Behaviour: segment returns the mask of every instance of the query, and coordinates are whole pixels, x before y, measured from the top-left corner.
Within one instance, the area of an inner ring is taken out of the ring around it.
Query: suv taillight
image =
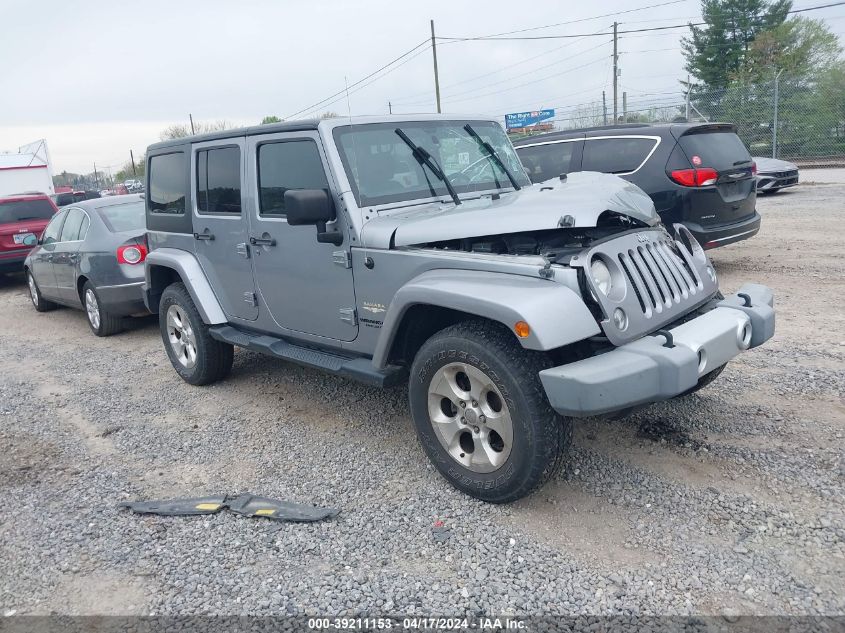
[[[142,244],[123,245],[117,249],[117,259],[119,264],[128,264],[132,265],[142,263],[147,255],[147,248]]]
[[[701,187],[715,184],[718,178],[718,173],[715,169],[709,168],[699,168],[697,169],[689,169],[675,170],[670,173],[670,177],[679,184],[689,187]]]

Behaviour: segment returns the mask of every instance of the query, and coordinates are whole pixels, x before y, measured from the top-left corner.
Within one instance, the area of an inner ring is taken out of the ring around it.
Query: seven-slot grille
[[[643,315],[647,318],[651,318],[653,313],[660,314],[665,310],[685,302],[703,290],[703,285],[695,270],[684,261],[677,251],[677,246],[667,239],[646,242],[618,253],[617,258],[629,282],[635,290]]]
[[[674,227],[679,236],[677,242],[662,228],[636,230],[624,233],[615,238],[599,242],[571,261],[571,265],[584,269],[584,279],[601,310],[600,324],[607,339],[616,346],[627,343],[677,320],[702,305],[718,291],[718,285],[706,255],[687,228],[677,223]],[[612,283],[606,294],[599,288],[591,273],[592,263],[599,258],[610,271]]]

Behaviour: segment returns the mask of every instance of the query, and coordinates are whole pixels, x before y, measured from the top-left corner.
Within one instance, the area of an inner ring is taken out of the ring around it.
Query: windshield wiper
[[[401,128],[396,128],[395,132],[412,151],[413,156],[421,166],[426,165],[436,177],[443,182],[455,205],[460,205],[461,202],[454,188],[445,173],[433,157],[428,151],[414,143]]]
[[[520,190],[521,188],[511,171],[510,171],[501,158],[489,142],[485,141],[474,129],[470,124],[466,124],[464,128],[468,134],[470,134],[487,153],[499,166],[507,176],[515,190]]]

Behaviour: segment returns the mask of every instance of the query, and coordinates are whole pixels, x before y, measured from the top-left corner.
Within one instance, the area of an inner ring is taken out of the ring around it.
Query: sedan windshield
[[[511,181],[496,159],[465,128],[468,122],[481,139],[489,144],[520,186],[531,184],[503,129],[497,123],[486,121],[439,121],[428,121],[368,124],[337,127],[334,131],[335,140],[355,196],[360,206],[378,205],[434,197],[450,196],[447,185],[424,161],[418,160],[403,135],[433,158],[433,164],[440,167],[458,195],[513,187]]]

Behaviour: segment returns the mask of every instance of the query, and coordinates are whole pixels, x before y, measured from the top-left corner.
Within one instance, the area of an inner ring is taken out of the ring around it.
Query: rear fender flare
[[[395,337],[410,306],[421,304],[447,308],[499,322],[512,331],[515,323],[523,320],[530,325],[530,336],[517,339],[524,348],[543,351],[555,349],[601,333],[595,319],[578,294],[568,287],[554,281],[512,274],[475,271],[434,270],[419,275],[399,289],[387,310],[379,339],[374,351],[373,362],[376,367],[385,368]]]
[[[155,267],[161,267],[173,270],[177,273],[185,285],[197,308],[204,322],[209,325],[226,323],[228,320],[212,288],[199,263],[193,254],[182,250],[164,247],[153,250],[145,259],[145,274],[144,295],[148,308],[152,308],[151,297],[159,296],[165,288],[155,287],[152,281],[151,270]]]

